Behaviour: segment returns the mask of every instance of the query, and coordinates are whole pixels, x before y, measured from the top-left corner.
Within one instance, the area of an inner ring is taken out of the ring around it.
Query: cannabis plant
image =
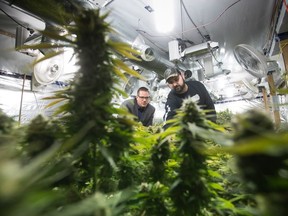
[[[192,100],[186,99],[181,108],[181,112],[178,113],[179,121],[178,125],[179,129],[177,133],[178,139],[178,150],[179,158],[181,158],[178,174],[175,181],[170,190],[171,197],[176,207],[176,215],[202,215],[204,209],[208,207],[212,195],[209,190],[205,181],[203,181],[203,176],[207,175],[207,168],[205,163],[206,157],[200,152],[202,148],[205,148],[205,141],[190,129],[192,125],[208,129],[208,124],[206,123],[204,114]]]
[[[258,205],[258,214],[267,216],[270,215],[286,215],[288,212],[288,198],[288,175],[287,177],[288,170],[287,135],[287,131],[276,131],[273,122],[268,115],[261,110],[254,109],[238,115],[233,122],[235,146],[233,150],[237,158],[237,164],[239,171],[248,191],[256,196],[256,200]]]
[[[123,156],[124,150],[128,148],[133,138],[133,127],[135,123],[123,110],[119,110],[112,102],[112,96],[123,93],[115,87],[120,79],[125,79],[124,71],[140,78],[138,74],[129,68],[120,60],[114,57],[115,55],[138,60],[135,56],[137,52],[131,49],[128,45],[115,42],[109,40],[108,33],[114,30],[104,21],[108,14],[100,15],[100,11],[83,8],[75,2],[65,1],[42,1],[26,0],[22,1],[13,1],[13,3],[45,20],[48,28],[40,32],[45,38],[41,44],[33,45],[24,45],[18,49],[35,49],[46,50],[44,58],[38,60],[35,64],[48,58],[63,53],[61,48],[68,47],[73,48],[78,59],[79,70],[75,79],[70,84],[68,88],[58,92],[54,96],[49,98],[62,103],[57,110],[57,119],[47,119],[40,116],[31,121],[24,129],[25,134],[14,147],[19,149],[19,153],[24,159],[17,160],[17,167],[27,166],[12,183],[8,199],[1,191],[1,208],[5,215],[21,215],[20,212],[27,215],[47,215],[56,214],[67,215],[72,212],[76,215],[110,215],[119,214],[121,204],[115,204],[114,200],[124,203],[121,195],[117,196],[117,181],[113,181],[112,175],[120,171],[117,165]],[[106,196],[100,194],[114,191],[112,202],[103,200]],[[10,127],[9,118],[3,125],[3,131]],[[72,204],[81,201],[80,207],[76,212]],[[3,176],[5,183],[9,183],[8,179]],[[16,155],[11,155],[7,160],[12,159]],[[98,205],[89,206],[96,201]],[[20,168],[12,171],[17,173]],[[25,188],[18,188],[22,184]],[[36,206],[35,200],[40,203]],[[28,179],[25,184],[21,183]]]

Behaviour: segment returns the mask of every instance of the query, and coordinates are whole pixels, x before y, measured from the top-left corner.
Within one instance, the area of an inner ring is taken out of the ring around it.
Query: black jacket
[[[176,113],[176,109],[178,109],[181,107],[183,100],[189,97],[192,97],[202,109],[208,110],[212,110],[207,113],[207,119],[212,120],[210,121],[216,122],[216,113],[214,104],[209,94],[209,93],[205,87],[201,82],[195,80],[191,80],[189,81],[185,81],[188,86],[188,90],[187,92],[182,94],[177,94],[174,89],[169,92],[165,106],[165,111],[164,120],[166,121],[172,118]]]
[[[150,126],[153,124],[153,120],[155,111],[155,107],[150,104],[146,105],[148,106],[144,108],[140,108],[137,103],[136,99],[128,99],[122,103],[120,107],[123,108],[127,108],[129,112],[135,115],[137,120],[141,122],[145,126]]]

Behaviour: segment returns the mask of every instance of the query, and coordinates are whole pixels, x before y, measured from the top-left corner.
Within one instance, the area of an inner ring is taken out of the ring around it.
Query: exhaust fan
[[[62,72],[64,68],[64,58],[63,54],[62,54],[44,60],[37,63],[34,67],[33,76],[38,83],[42,85],[47,85],[52,83],[58,79],[62,73]],[[41,53],[40,53],[37,58],[36,60],[38,60],[44,57],[45,56]]]
[[[248,72],[255,77],[258,78],[259,82],[257,86],[258,88],[262,87],[263,98],[267,112],[269,109],[266,97],[266,90],[270,91],[269,93],[272,98],[272,104],[273,108],[276,127],[280,125],[279,101],[276,91],[275,87],[279,87],[283,82],[281,78],[280,69],[276,61],[270,59],[263,55],[256,49],[246,44],[239,44],[234,49],[234,55],[239,64]],[[253,86],[252,80],[247,80],[243,83],[251,90],[253,89],[248,87],[251,85]],[[248,81],[248,83],[244,83]]]
[[[279,86],[283,81],[281,78],[280,69],[276,61],[272,60],[271,60],[262,54],[252,46],[245,44],[238,44],[234,49],[234,55],[238,63],[249,73],[253,76],[260,79],[266,79],[268,74],[272,73],[275,83],[276,86]]]
[[[241,66],[249,73],[255,77],[260,78],[266,77],[268,68],[267,67],[267,61],[265,58],[259,51],[252,47],[248,45],[244,44],[239,44],[241,45],[237,45],[234,49],[234,54],[236,59]]]

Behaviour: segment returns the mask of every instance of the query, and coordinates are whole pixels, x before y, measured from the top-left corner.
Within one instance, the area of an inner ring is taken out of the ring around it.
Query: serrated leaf
[[[209,183],[209,186],[214,189],[221,191],[224,191],[224,189],[220,184],[216,183]]]
[[[136,71],[130,68],[123,62],[117,59],[114,59],[115,64],[129,74],[130,74],[130,75],[145,81],[147,79],[144,77]]]
[[[35,65],[38,63],[51,58],[62,54],[64,51],[62,50],[59,51],[46,53],[44,57],[42,57],[32,63]]]
[[[64,101],[68,99],[65,98],[61,98],[63,99],[57,99],[46,105],[45,108],[49,108],[56,105],[56,104],[60,104],[59,103]]]
[[[128,80],[126,76],[123,74],[125,73],[123,73],[116,67],[114,67],[114,71],[117,76],[121,78],[120,79],[124,81],[124,82],[128,82]]]

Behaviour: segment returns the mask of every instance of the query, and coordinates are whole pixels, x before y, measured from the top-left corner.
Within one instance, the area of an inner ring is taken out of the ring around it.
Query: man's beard
[[[174,88],[175,92],[179,94],[182,93],[185,87],[185,83],[181,84],[183,85],[178,85]]]

